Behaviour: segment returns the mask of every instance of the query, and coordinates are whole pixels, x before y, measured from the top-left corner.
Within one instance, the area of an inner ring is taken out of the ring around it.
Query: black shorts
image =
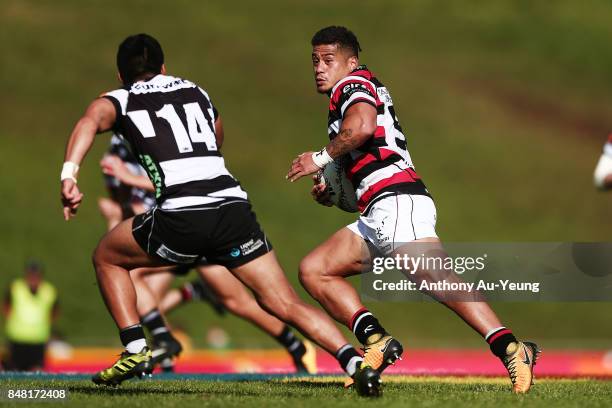
[[[46,343],[34,344],[14,342],[9,342],[8,345],[9,352],[8,361],[5,362],[7,366],[6,368],[12,371],[28,371],[34,369],[42,369],[44,365],[44,359],[46,347]]]
[[[271,251],[272,247],[259,225],[248,201],[235,201],[223,203],[215,207],[191,207],[169,210],[164,210],[157,207],[134,218],[132,229],[134,238],[144,251],[167,262],[177,264],[193,264],[205,258],[207,262],[232,268],[240,266]]]

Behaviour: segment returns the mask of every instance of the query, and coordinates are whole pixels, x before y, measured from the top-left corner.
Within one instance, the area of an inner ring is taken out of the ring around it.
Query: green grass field
[[[505,379],[438,377],[387,377],[382,398],[365,401],[353,392],[342,388],[342,379],[338,377],[278,379],[269,381],[222,381],[190,379],[185,380],[141,381],[130,381],[115,389],[99,388],[87,380],[53,380],[49,381],[17,379],[10,379],[2,383],[2,389],[26,388],[65,389],[69,391],[68,400],[57,404],[64,407],[86,407],[90,408],[126,406],[137,408],[155,406],[159,408],[172,407],[276,407],[304,407],[317,406],[352,407],[364,405],[368,407],[443,407],[447,406],[476,408],[521,406],[528,407],[608,407],[612,398],[612,383],[594,380],[567,380],[541,379],[529,394],[518,396],[511,393]],[[39,403],[5,402],[1,405],[8,407],[38,406]]]
[[[296,269],[300,258],[334,231],[354,220],[352,216],[315,205],[309,197],[307,180],[293,185],[283,181],[288,165],[297,153],[318,148],[326,142],[326,98],[315,94],[310,63],[310,38],[317,29],[330,24],[346,24],[358,34],[363,48],[362,59],[389,87],[415,163],[437,202],[439,235],[446,241],[610,241],[610,195],[596,192],[590,179],[608,130],[612,130],[612,53],[608,52],[612,37],[612,4],[604,0],[540,2],[502,0],[453,2],[428,0],[372,2],[333,1],[239,1],[231,2],[155,1],[3,0],[0,10],[3,62],[0,67],[0,87],[3,92],[0,113],[0,195],[4,209],[0,218],[0,291],[20,272],[27,257],[36,257],[46,264],[49,279],[58,286],[63,313],[57,326],[70,342],[81,345],[118,344],[115,328],[99,296],[89,257],[105,228],[96,206],[96,198],[105,194],[98,164],[109,138],[103,134],[81,170],[79,184],[86,196],[78,218],[67,224],[61,218],[58,181],[66,138],[87,103],[104,91],[117,87],[114,63],[116,46],[126,35],[143,31],[156,35],[165,48],[169,73],[195,80],[209,91],[227,126],[224,152],[230,169],[244,184],[291,280],[297,285]],[[608,347],[612,332],[607,305],[595,304],[498,304],[501,317],[517,334],[538,340],[544,348]],[[370,305],[391,332],[415,347],[481,347],[481,340],[443,308],[433,304],[375,304]],[[204,332],[212,325],[222,325],[229,333],[234,347],[269,347],[275,343],[238,318],[220,319],[195,304],[176,313],[173,321],[188,330],[198,346],[204,346]],[[400,385],[388,392],[403,395]]]

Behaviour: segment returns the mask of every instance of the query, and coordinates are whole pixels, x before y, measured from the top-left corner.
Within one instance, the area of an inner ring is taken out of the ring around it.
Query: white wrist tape
[[[63,165],[60,178],[60,182],[66,179],[70,179],[74,181],[75,183],[77,182],[76,177],[78,173],[79,167],[76,163],[70,162],[65,162]]]
[[[328,164],[334,161],[332,157],[330,156],[326,150],[326,148],[325,148],[321,150],[321,151],[313,153],[312,156],[313,161],[317,167],[322,168],[323,168]]]

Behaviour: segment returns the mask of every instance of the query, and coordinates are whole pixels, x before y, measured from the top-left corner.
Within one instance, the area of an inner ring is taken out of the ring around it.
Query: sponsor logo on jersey
[[[367,90],[369,94],[369,90],[364,84],[360,83],[350,83],[346,85],[345,85],[342,90],[342,93],[346,93],[352,90],[356,89],[357,90]]]
[[[388,91],[386,87],[378,87],[376,90],[380,100],[384,102],[385,103],[393,105],[393,102],[389,92]]]
[[[155,195],[157,199],[161,194],[162,184],[162,180],[159,171],[152,158],[148,155],[139,155],[140,160],[149,175],[152,182],[155,187]]]
[[[233,248],[230,253],[230,256],[235,258],[241,255],[241,250],[237,248]]]

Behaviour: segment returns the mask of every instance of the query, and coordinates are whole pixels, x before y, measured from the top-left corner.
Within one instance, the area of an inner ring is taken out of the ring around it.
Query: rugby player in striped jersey
[[[439,254],[445,254],[435,230],[436,210],[434,202],[413,164],[389,91],[367,67],[359,62],[360,45],[355,35],[345,27],[331,26],[318,31],[312,39],[312,61],[317,92],[330,96],[328,122],[329,143],[319,152],[304,152],[294,160],[286,177],[292,182],[304,176],[319,172],[326,165],[335,160],[349,161],[344,170],[355,189],[360,216],[357,221],[340,230],[306,256],[300,264],[300,279],[304,287],[335,319],[349,328],[364,346],[364,363],[381,371],[401,357],[403,348],[399,341],[390,335],[371,311],[365,308],[357,292],[345,278],[361,273],[370,262],[370,247],[385,256],[405,255],[417,257],[425,246]],[[443,293],[429,292],[432,296],[456,313],[489,343],[491,351],[502,361],[509,373],[514,392],[526,393],[531,386],[538,349],[534,343],[518,341],[510,330],[505,328],[485,300],[465,301],[446,298]],[[319,203],[329,205],[329,196],[325,186],[316,180],[311,193]],[[431,279],[435,271],[418,270],[416,278]],[[454,272],[448,279],[458,279]],[[465,299],[471,298],[470,294],[465,294]],[[346,384],[351,385],[353,381],[349,379]]]

